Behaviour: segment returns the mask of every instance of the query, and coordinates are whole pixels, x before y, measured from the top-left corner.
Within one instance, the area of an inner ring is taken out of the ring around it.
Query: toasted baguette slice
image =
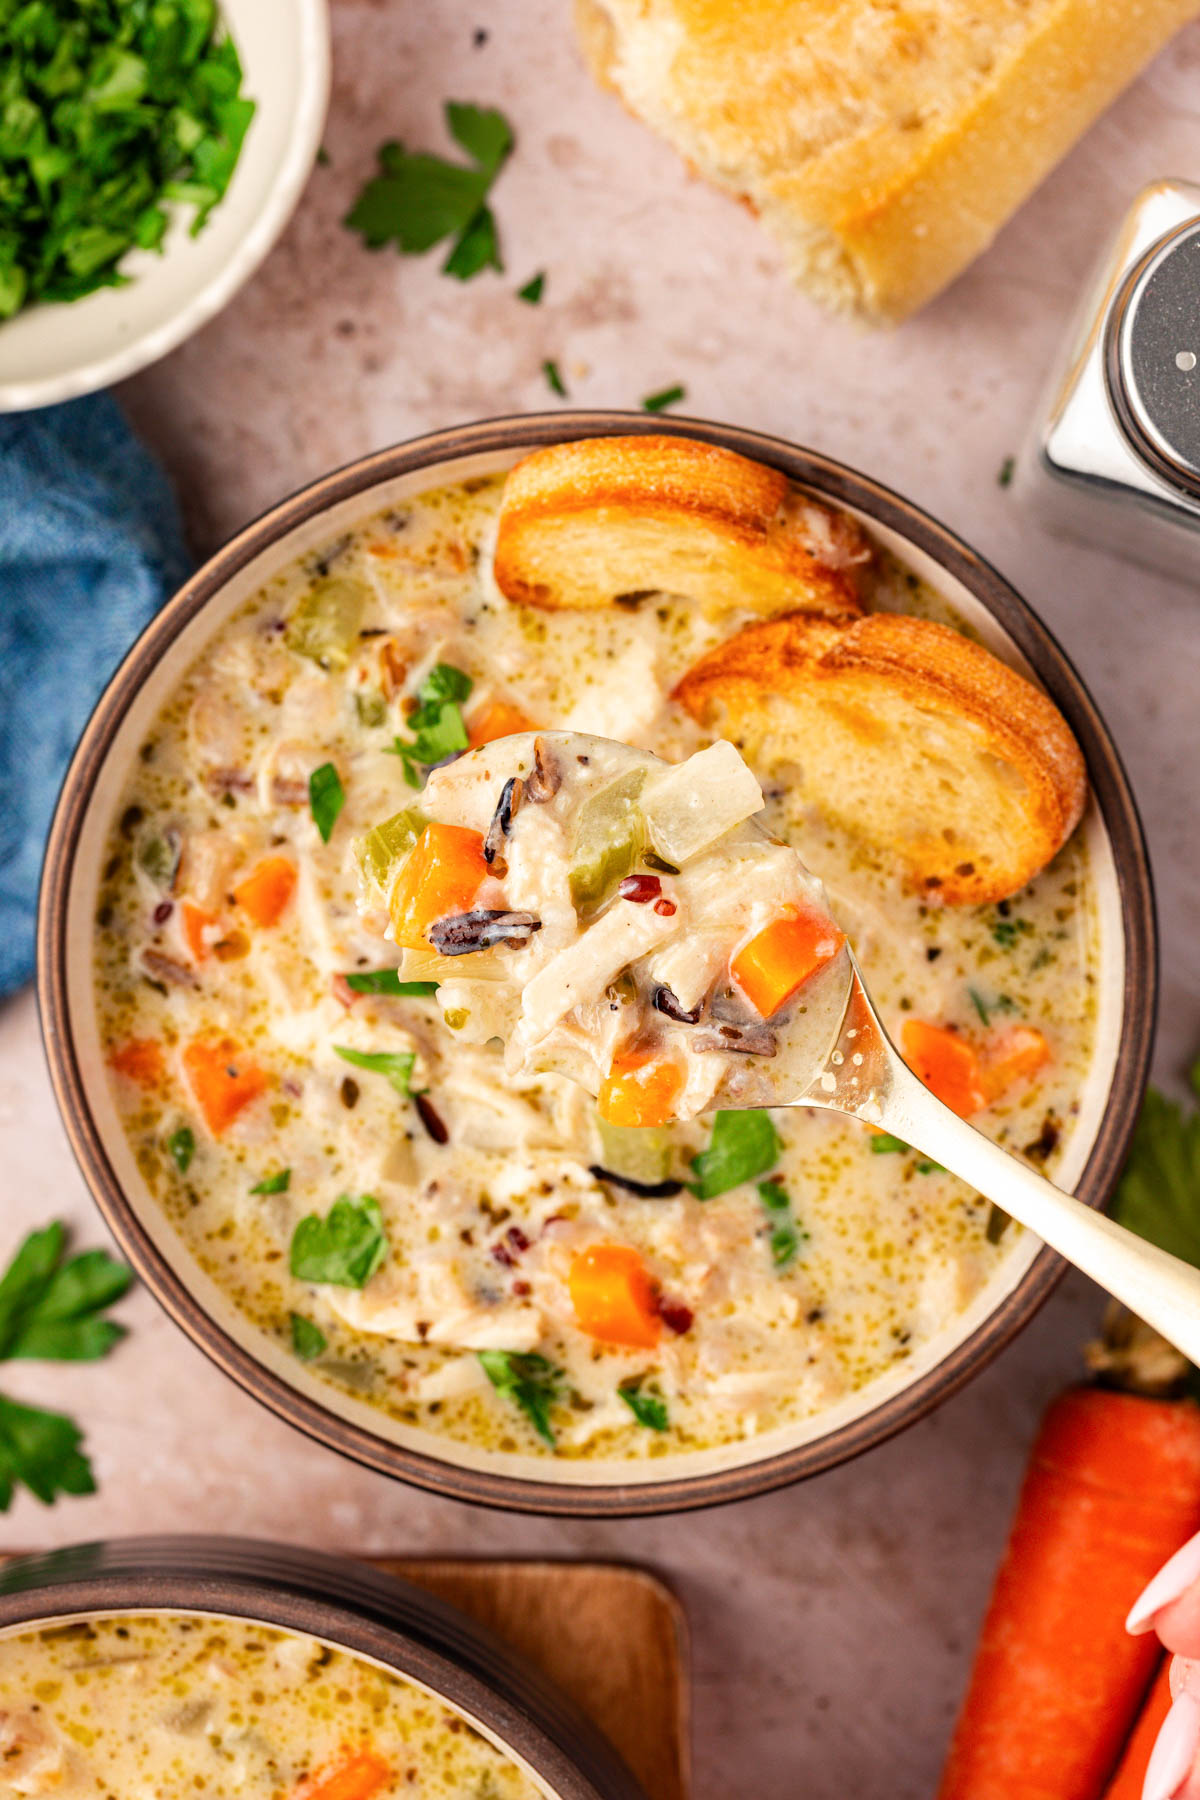
[[[704,726],[730,737],[760,771],[782,762],[797,766],[804,793],[825,814],[903,865],[913,887],[957,904],[992,903],[1021,889],[1054,856],[1082,816],[1087,778],[1080,750],[1060,712],[1042,692],[978,645],[943,625],[908,616],[879,613],[840,624],[796,614],[748,627],[704,656],[680,681],[675,696]]]
[[[506,479],[493,567],[499,588],[512,602],[549,608],[599,608],[627,596],[662,591],[686,594],[713,608],[740,606],[764,612],[799,609],[832,616],[859,612],[856,573],[871,557],[870,545],[855,522],[796,491],[780,472],[731,452],[684,437],[596,437],[539,450],[517,464]]]

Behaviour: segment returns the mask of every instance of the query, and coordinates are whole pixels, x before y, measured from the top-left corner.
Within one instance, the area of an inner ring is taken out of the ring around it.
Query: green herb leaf
[[[438,983],[424,981],[402,982],[398,971],[392,967],[378,970],[357,972],[345,976],[346,983],[354,992],[402,997],[429,997],[437,992]]]
[[[265,1177],[251,1187],[250,1192],[253,1195],[270,1196],[288,1191],[290,1186],[291,1168],[286,1167],[269,1176]]]
[[[311,814],[323,842],[329,842],[337,819],[345,803],[345,792],[338,772],[333,762],[327,762],[313,771],[309,779],[309,797]]]
[[[396,738],[389,752],[401,757],[409,786],[421,786],[422,771],[468,747],[469,736],[460,707],[472,691],[473,681],[465,672],[451,665],[438,663],[425,678],[417,692],[417,705],[406,721],[414,735],[410,740]]]
[[[654,414],[663,412],[686,398],[686,390],[682,385],[676,384],[644,397],[641,403],[643,411]]]
[[[568,392],[557,363],[553,360],[547,358],[542,365],[542,371],[548,385],[554,394],[561,398],[568,398]]]
[[[292,1347],[297,1357],[304,1362],[312,1361],[327,1349],[327,1338],[317,1325],[302,1315],[291,1311],[290,1319]]]
[[[517,298],[530,305],[536,305],[541,302],[545,286],[546,276],[543,270],[534,275],[524,286],[517,290]]]
[[[502,268],[494,217],[486,203],[490,188],[513,147],[513,134],[507,120],[496,110],[453,101],[445,107],[449,131],[475,161],[473,168],[426,153],[410,153],[399,142],[384,143],[378,153],[380,174],[365,185],[344,223],[361,234],[369,248],[376,249],[393,240],[402,254],[421,254],[449,237],[455,240],[442,272],[466,281],[486,267]]]
[[[415,1062],[415,1052],[361,1052],[347,1047],[335,1045],[333,1050],[345,1061],[359,1068],[386,1076],[401,1097],[409,1097],[412,1070]]]
[[[82,1433],[74,1421],[63,1415],[20,1405],[0,1395],[0,1511],[9,1509],[17,1483],[25,1485],[43,1504],[52,1505],[59,1494],[86,1495],[97,1491],[90,1462],[81,1449]]]
[[[1007,488],[1011,483],[1015,474],[1016,458],[1010,455],[1003,460],[997,476],[997,483],[1002,488]]]
[[[558,1371],[541,1354],[489,1350],[477,1352],[479,1362],[492,1385],[501,1396],[511,1401],[529,1420],[538,1436],[552,1449],[555,1445],[555,1436],[550,1421],[550,1411],[558,1396]]]
[[[20,1247],[0,1282],[0,1358],[75,1361],[94,1361],[106,1354],[125,1333],[121,1326],[97,1316],[122,1297],[132,1281],[132,1272],[100,1250],[85,1252],[65,1260],[66,1230],[59,1222],[29,1235]]]
[[[701,1200],[713,1198],[763,1173],[777,1162],[782,1146],[768,1111],[759,1110],[719,1111],[715,1115],[709,1149],[694,1158],[692,1165],[698,1178],[690,1190]]]
[[[1032,934],[1034,927],[1028,919],[999,916],[992,925],[991,932],[994,941],[1003,948],[1013,948],[1021,936]]]
[[[898,1137],[888,1133],[878,1132],[869,1139],[871,1151],[875,1154],[908,1153],[911,1147],[903,1140]]]
[[[28,0],[0,2],[0,219],[0,317],[38,300],[68,301],[127,279],[119,269],[128,250],[159,248],[168,222],[163,202],[175,198],[196,208],[191,231],[198,231],[229,185],[255,108],[240,92],[242,74],[237,53],[208,0],[161,0],[121,5],[118,0]]]
[[[1111,1214],[1119,1223],[1173,1255],[1200,1267],[1200,1110],[1186,1115],[1182,1107],[1151,1087],[1147,1093],[1122,1176],[1118,1184]]]
[[[778,1182],[768,1181],[758,1183],[758,1192],[764,1208],[779,1221],[770,1234],[769,1243],[773,1265],[778,1270],[784,1269],[794,1261],[807,1235],[798,1225],[792,1215],[790,1198],[785,1188]]]
[[[290,1271],[297,1279],[362,1289],[386,1259],[389,1246],[378,1201],[370,1194],[356,1197],[341,1195],[324,1218],[311,1214],[300,1220],[293,1233],[290,1249]]]
[[[196,1146],[194,1132],[189,1126],[184,1125],[177,1128],[167,1139],[167,1149],[178,1171],[182,1175],[188,1171],[194,1156]]]
[[[669,1428],[668,1408],[665,1401],[659,1396],[643,1391],[638,1382],[626,1382],[619,1385],[616,1391],[621,1400],[628,1406],[639,1424],[654,1431],[663,1432]]]

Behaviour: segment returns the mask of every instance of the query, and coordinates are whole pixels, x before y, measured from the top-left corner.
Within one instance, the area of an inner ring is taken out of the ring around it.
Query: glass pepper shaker
[[[1018,488],[1050,529],[1185,577],[1200,575],[1200,185],[1165,180],[1142,190],[1097,270],[1067,339],[1032,437],[1018,460]]]

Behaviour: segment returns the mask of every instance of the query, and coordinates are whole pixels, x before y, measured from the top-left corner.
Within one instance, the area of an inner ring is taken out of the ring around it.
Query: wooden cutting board
[[[469,1614],[542,1670],[580,1706],[608,1736],[652,1800],[687,1800],[690,1792],[687,1624],[679,1601],[658,1577],[639,1568],[597,1563],[372,1557],[374,1565],[421,1585]]]

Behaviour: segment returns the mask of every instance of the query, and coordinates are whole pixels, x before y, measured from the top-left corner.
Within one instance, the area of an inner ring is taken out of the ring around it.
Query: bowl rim
[[[1074,1192],[1093,1207],[1104,1207],[1126,1155],[1148,1078],[1157,1006],[1158,945],[1152,876],[1141,821],[1123,764],[1087,688],[1052,633],[1004,577],[954,533],[913,503],[837,460],[756,431],[673,415],[669,424],[640,412],[567,410],[496,418],[428,433],[353,461],[300,489],[243,528],[193,575],[141,633],[107,686],[85,729],[66,773],[49,835],[39,896],[37,942],[39,1014],[52,1086],[73,1153],[106,1222],[141,1279],[193,1342],[246,1391],[315,1440],[369,1467],[449,1498],[562,1517],[618,1517],[692,1510],[756,1496],[833,1467],[881,1443],[953,1395],[1015,1337],[1061,1279],[1067,1264],[1046,1246],[980,1324],[917,1381],[825,1436],[732,1468],[645,1482],[569,1485],[465,1467],[375,1435],[286,1384],[211,1319],[150,1237],[123,1193],[90,1112],[69,1026],[66,918],[79,830],[95,784],[130,700],[166,650],[234,574],[288,531],[386,481],[466,456],[531,449],[587,436],[680,434],[772,465],[791,479],[899,534],[960,582],[1000,624],[1066,717],[1083,751],[1113,857],[1125,954],[1120,1036],[1105,1109]]]
[[[292,0],[296,30],[300,37],[298,63],[301,81],[287,103],[293,119],[288,140],[264,204],[248,223],[232,251],[207,282],[173,312],[109,352],[38,378],[0,383],[0,413],[31,410],[77,398],[127,379],[171,352],[216,316],[259,268],[287,226],[311,171],[325,125],[331,85],[331,30],[328,0]],[[73,302],[58,303],[65,319]]]
[[[488,1729],[499,1743],[529,1764],[558,1800],[646,1800],[642,1789],[610,1742],[575,1702],[508,1644],[452,1604],[417,1584],[366,1563],[317,1550],[251,1538],[185,1534],[100,1540],[10,1560],[0,1570],[0,1632],[30,1628],[69,1614],[176,1611],[244,1619],[321,1638],[415,1680]]]

